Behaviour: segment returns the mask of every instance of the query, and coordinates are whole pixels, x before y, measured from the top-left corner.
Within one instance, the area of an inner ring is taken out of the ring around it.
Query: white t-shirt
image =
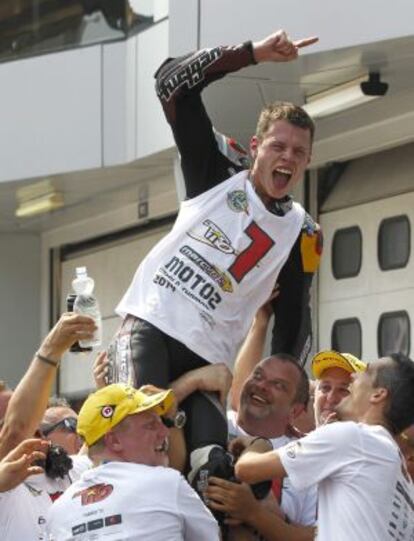
[[[45,531],[46,525],[46,515],[54,500],[60,497],[71,483],[80,477],[81,473],[91,465],[87,456],[83,455],[71,456],[74,466],[66,478],[53,480],[43,474],[32,476],[14,489],[0,494],[0,530],[3,540],[12,541],[42,541],[47,539]]]
[[[47,520],[47,529],[54,541],[62,541],[76,539],[77,541],[104,540],[113,541],[117,540],[130,541],[147,539],[153,541],[218,541],[219,537],[217,522],[195,492],[178,472],[170,468],[148,466],[139,464],[120,462],[108,462],[86,472],[50,508]]]
[[[282,217],[269,212],[255,192],[247,176],[247,171],[243,171],[200,195],[182,203],[178,217],[171,231],[148,254],[138,268],[132,282],[116,310],[123,317],[128,313],[148,321],[167,334],[184,343],[193,351],[210,362],[232,362],[257,310],[268,298],[276,282],[277,277],[291,250],[300,232],[305,216],[304,209],[297,203]]]
[[[293,485],[299,490],[318,483],[318,541],[385,541],[410,540],[414,539],[414,513],[413,484],[408,475],[397,445],[387,430],[381,426],[350,422],[338,422],[318,428],[303,438],[278,450],[281,461]]]
[[[316,485],[302,490],[294,488],[288,476],[282,481],[280,507],[289,518],[292,523],[304,526],[313,526],[316,524],[317,504],[317,494]],[[252,436],[244,431],[237,423],[237,412],[229,409],[227,413],[229,438],[245,435]],[[297,439],[284,435],[277,438],[270,439],[274,449],[277,449]]]

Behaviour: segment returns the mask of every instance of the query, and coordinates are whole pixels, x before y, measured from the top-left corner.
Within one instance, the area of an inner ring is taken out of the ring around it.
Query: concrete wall
[[[0,318],[0,342],[1,346],[0,377],[10,385],[15,386],[24,373],[39,343],[40,323],[39,313],[40,299],[40,236],[28,234],[0,234],[0,297],[1,301]]]

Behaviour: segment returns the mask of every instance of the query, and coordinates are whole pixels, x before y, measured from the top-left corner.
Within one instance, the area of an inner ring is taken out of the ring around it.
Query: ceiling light
[[[62,207],[64,204],[63,195],[55,190],[52,184],[49,180],[47,180],[19,188],[16,193],[18,204],[15,214],[17,218],[30,217],[38,214],[47,213]]]
[[[308,97],[306,103],[302,108],[313,118],[319,118],[331,115],[349,109],[377,98],[386,94],[388,88],[388,84],[380,81],[380,74],[376,72],[370,72],[368,80],[363,77],[335,87],[323,92]]]

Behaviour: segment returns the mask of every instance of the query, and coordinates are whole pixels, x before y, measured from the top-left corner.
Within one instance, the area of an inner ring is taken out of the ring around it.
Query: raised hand
[[[39,349],[39,353],[44,356],[58,361],[62,355],[69,349],[72,344],[79,340],[86,340],[91,338],[96,328],[94,320],[88,316],[78,315],[80,314],[70,313],[63,313],[58,321],[43,341]]]
[[[254,57],[257,63],[266,62],[286,62],[297,59],[299,53],[299,49],[309,46],[317,42],[319,38],[317,37],[310,37],[294,41],[292,41],[288,34],[282,29],[259,41],[253,43]]]
[[[31,475],[43,473],[43,469],[39,466],[32,464],[38,460],[44,459],[49,445],[48,442],[37,439],[29,439],[23,441],[6,456],[3,459],[0,463],[0,493],[14,488],[24,481],[27,477]]]

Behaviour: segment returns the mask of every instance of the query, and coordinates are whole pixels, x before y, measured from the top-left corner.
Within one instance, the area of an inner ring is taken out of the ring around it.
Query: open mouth
[[[164,439],[164,440],[160,446],[155,447],[155,451],[159,453],[167,453],[169,448],[169,444],[168,439]]]
[[[278,167],[280,168],[276,168],[273,172],[273,179],[276,183],[279,188],[283,188],[287,186],[292,176],[292,171],[286,168],[284,168]]]
[[[250,401],[256,405],[262,406],[263,405],[268,405],[269,403],[266,399],[259,395],[255,393],[251,393],[250,396]]]

